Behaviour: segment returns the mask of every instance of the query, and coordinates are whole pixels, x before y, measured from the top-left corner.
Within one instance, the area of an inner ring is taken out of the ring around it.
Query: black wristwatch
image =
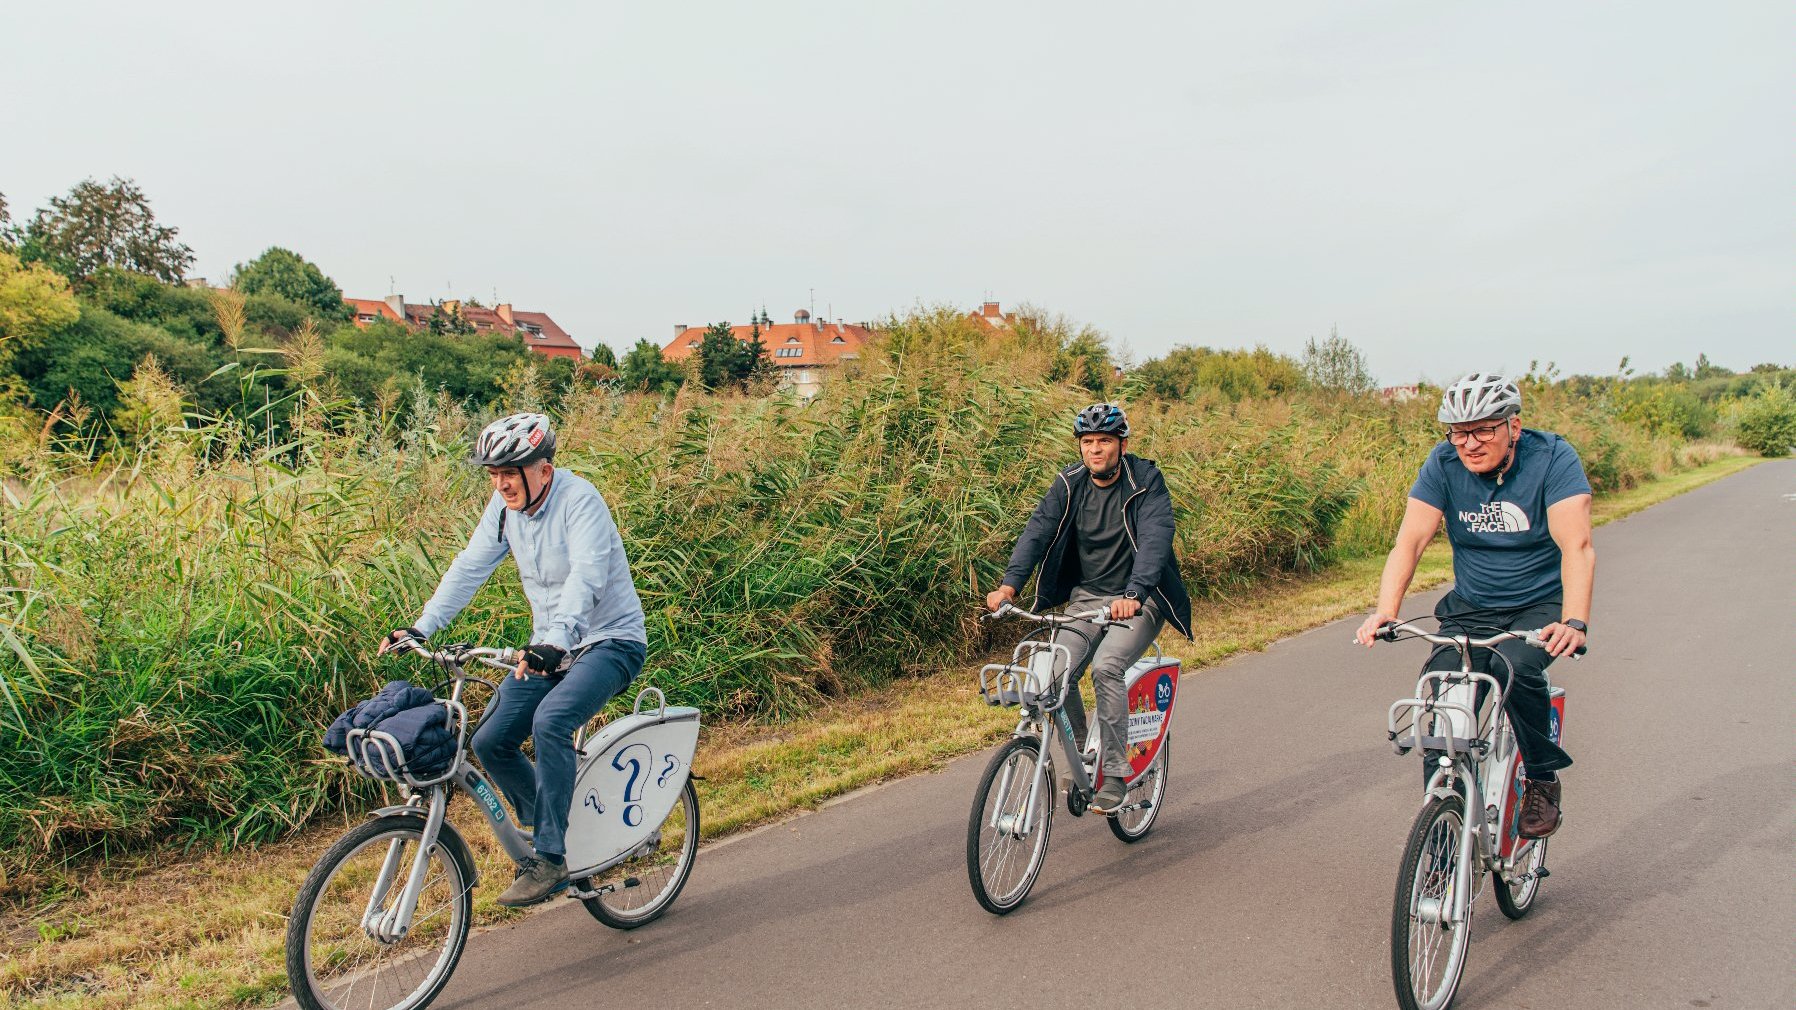
[[[1586,635],[1590,634],[1589,633],[1588,625],[1583,621],[1576,619],[1566,619],[1559,622],[1563,625]]]
[[[1139,600],[1139,594],[1134,591],[1125,591],[1122,595],[1124,599],[1134,601]]]

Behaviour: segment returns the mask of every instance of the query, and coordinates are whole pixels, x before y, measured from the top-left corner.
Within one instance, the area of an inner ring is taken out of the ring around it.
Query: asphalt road
[[[1134,847],[1118,842],[1098,819],[1057,815],[1047,865],[1026,905],[1003,919],[980,910],[964,877],[964,829],[983,753],[703,852],[688,888],[665,919],[631,934],[608,931],[571,903],[476,937],[438,1007],[1030,1007],[1391,1007],[1387,928],[1400,848],[1419,801],[1419,759],[1394,757],[1383,737],[1387,704],[1410,691],[1424,646],[1351,647],[1351,622],[1338,622],[1190,677],[1179,695],[1169,799],[1152,836]],[[1568,692],[1565,825],[1552,844],[1549,879],[1528,919],[1507,921],[1484,894],[1458,1007],[1796,1008],[1796,460],[1764,464],[1598,530],[1599,580],[1590,657],[1551,670]],[[1438,593],[1412,598],[1405,613],[1421,613]]]

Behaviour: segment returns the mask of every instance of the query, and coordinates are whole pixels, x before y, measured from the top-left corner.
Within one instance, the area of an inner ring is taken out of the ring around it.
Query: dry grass
[[[348,822],[333,816],[289,841],[169,861],[168,855],[142,857],[70,877],[40,895],[37,905],[0,917],[0,1008],[45,1005],[100,1010],[128,1007],[219,1008],[270,1004],[283,994],[282,945],[287,907],[312,862]],[[732,724],[708,731],[694,766],[706,777],[701,793],[707,839],[791,815],[875,782],[927,770],[988,745],[1008,731],[1014,713],[978,704],[968,671],[954,670],[901,682],[820,708],[805,718],[781,724]],[[1194,670],[1368,607],[1383,558],[1361,556],[1319,574],[1269,582],[1200,602],[1194,615],[1195,642],[1171,638],[1164,645]],[[1715,450],[1707,464],[1597,501],[1597,521],[1605,523],[1755,464],[1759,459]],[[484,831],[469,834],[486,881],[508,878],[506,858]],[[1450,578],[1450,554],[1439,542],[1425,554],[1413,590],[1434,587]],[[490,923],[525,915],[492,904],[497,888],[482,887],[476,900],[477,922]],[[478,825],[470,812],[459,823]]]

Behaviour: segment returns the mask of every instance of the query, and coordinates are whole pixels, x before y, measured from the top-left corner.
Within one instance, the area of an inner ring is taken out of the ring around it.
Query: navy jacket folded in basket
[[[456,741],[445,709],[430,691],[402,681],[393,681],[384,686],[374,697],[358,704],[335,719],[324,736],[324,747],[349,757],[359,765],[361,755],[349,753],[346,736],[350,730],[358,728],[387,733],[398,742],[412,776],[420,778],[432,777],[445,771],[456,752]],[[377,761],[376,767],[364,767],[365,771],[383,777],[392,777]]]

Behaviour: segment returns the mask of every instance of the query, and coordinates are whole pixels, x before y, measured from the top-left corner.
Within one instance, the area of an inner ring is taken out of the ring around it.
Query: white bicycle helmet
[[[1506,377],[1492,373],[1475,372],[1465,375],[1444,390],[1437,417],[1439,421],[1449,424],[1508,418],[1519,414],[1522,405],[1519,387]]]
[[[486,426],[478,436],[471,454],[471,461],[479,466],[498,467],[512,467],[552,458],[555,450],[556,438],[548,417],[535,413],[517,413],[497,420]]]

